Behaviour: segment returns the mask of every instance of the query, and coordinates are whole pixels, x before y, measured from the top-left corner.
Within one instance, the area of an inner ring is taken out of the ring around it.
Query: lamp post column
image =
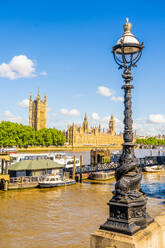
[[[132,84],[131,86],[131,80],[133,80],[131,73],[131,68],[125,68],[124,72],[122,75],[122,76],[124,79],[125,83],[122,87],[123,90],[124,88],[124,108],[125,106],[124,115],[124,134],[123,136],[124,140],[126,146],[127,142],[129,146],[133,141],[133,135],[132,126],[133,122],[132,117],[132,99],[131,90],[134,88]]]
[[[140,59],[142,52],[143,46],[143,42],[141,45],[139,42],[134,36],[131,32],[132,25],[128,22],[128,17],[126,20],[126,24],[124,24],[124,33],[121,38],[113,48],[113,52],[114,58],[118,65],[120,69],[124,68],[124,71],[122,75],[125,83],[122,87],[124,91],[124,132],[123,136],[124,142],[121,156],[119,160],[119,165],[116,170],[115,175],[116,179],[115,190],[112,199],[108,202],[109,208],[109,217],[105,223],[99,227],[103,229],[126,234],[131,235],[144,228],[153,221],[153,218],[148,215],[146,211],[146,199],[145,195],[142,191],[140,185],[142,177],[141,169],[138,163],[138,161],[134,153],[133,134],[132,126],[133,122],[132,117],[132,97],[131,93],[133,88],[134,88],[131,82],[133,78],[131,74],[131,68],[135,66],[136,62]]]
[[[116,171],[116,181],[114,195],[112,199],[108,202],[109,208],[109,217],[106,222],[99,227],[102,229],[118,232],[130,235],[132,235],[140,229],[143,229],[154,220],[146,213],[146,198],[143,192],[141,191],[140,184],[142,176],[140,167],[134,153],[133,135],[132,126],[133,121],[132,118],[132,99],[131,92],[133,88],[133,85],[131,85],[131,80],[133,79],[131,73],[131,67],[125,68],[122,76],[124,79],[125,83],[122,87],[124,90],[124,104],[125,108],[124,113],[124,136],[123,134],[124,142],[123,147],[122,154],[119,160],[119,165]]]

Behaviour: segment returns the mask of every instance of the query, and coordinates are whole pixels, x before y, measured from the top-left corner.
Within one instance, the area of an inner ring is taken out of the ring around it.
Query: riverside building
[[[108,125],[108,129],[106,130],[101,130],[101,126],[97,127],[89,127],[88,119],[87,118],[87,114],[85,113],[84,121],[83,122],[82,126],[78,126],[74,123],[70,126],[68,128],[66,132],[66,137],[68,144],[75,147],[76,146],[92,146],[117,145],[121,145],[123,142],[123,138],[122,134],[116,135],[115,126],[115,122],[114,117],[115,116],[111,115]]]

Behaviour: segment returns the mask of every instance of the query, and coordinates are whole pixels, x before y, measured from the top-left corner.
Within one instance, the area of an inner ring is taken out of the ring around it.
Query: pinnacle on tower
[[[44,97],[44,101],[46,104],[47,100],[47,97],[45,93]]]
[[[38,87],[38,92],[37,97],[41,98],[40,97],[40,92]]]
[[[32,101],[32,93],[30,93],[30,101]]]
[[[109,119],[114,120],[114,116],[115,115],[111,114],[111,118]]]
[[[87,120],[87,113],[85,111],[85,115],[84,120]]]

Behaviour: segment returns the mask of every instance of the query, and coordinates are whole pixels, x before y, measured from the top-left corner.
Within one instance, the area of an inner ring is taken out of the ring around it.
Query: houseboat
[[[25,153],[27,154],[12,154],[10,157],[11,161],[11,164],[16,164],[14,163],[19,162],[23,160],[41,160],[39,159],[47,160],[51,160],[64,166],[64,168],[68,169],[69,168],[73,168],[74,160],[73,156],[70,156],[65,153],[49,153],[33,154],[28,153],[30,154]],[[76,167],[80,167],[80,161],[77,157],[76,160]]]
[[[39,185],[39,181],[43,176],[50,175],[59,176],[63,176],[63,168],[64,166],[58,163],[53,162],[52,160],[39,159],[37,160],[23,160],[14,164],[9,166],[8,171],[10,176],[10,180],[8,185],[8,189],[16,189],[33,188],[38,186]]]

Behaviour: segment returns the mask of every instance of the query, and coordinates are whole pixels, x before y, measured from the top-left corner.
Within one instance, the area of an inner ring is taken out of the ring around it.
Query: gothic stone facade
[[[68,144],[72,146],[78,146],[85,145],[89,146],[89,145],[93,146],[110,145],[121,145],[123,142],[123,136],[121,135],[116,135],[115,128],[115,122],[113,114],[111,117],[110,117],[108,129],[105,131],[104,129],[102,132],[100,124],[99,127],[89,128],[89,126],[87,118],[87,114],[85,114],[83,125],[79,127],[78,126],[74,124],[68,127],[68,129],[66,133],[66,136]]]
[[[33,102],[32,98],[32,94],[30,94],[29,105],[29,124],[32,128],[33,126],[35,130],[39,130],[45,128],[46,128],[47,114],[47,98],[45,94],[43,102],[41,99],[39,91],[38,94],[35,100]]]

